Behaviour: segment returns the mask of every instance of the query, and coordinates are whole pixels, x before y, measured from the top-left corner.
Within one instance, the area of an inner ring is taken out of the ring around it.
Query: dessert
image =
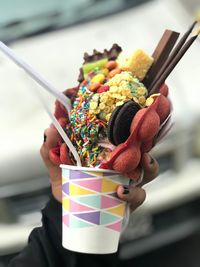
[[[66,131],[76,149],[78,150],[83,166],[92,167],[99,166],[103,160],[109,158],[114,146],[127,140],[127,136],[122,134],[126,127],[126,132],[129,132],[129,128],[133,117],[140,108],[145,106],[148,92],[142,81],[142,80],[152,64],[153,59],[140,49],[135,52],[125,61],[121,64],[118,55],[121,49],[118,45],[114,44],[110,50],[102,52],[94,51],[93,55],[85,55],[85,61],[82,67],[79,78],[80,84],[76,95],[72,103],[72,109],[69,115],[69,121],[66,127]],[[124,116],[125,122],[123,127],[118,127],[117,121],[122,121]],[[122,110],[115,116],[117,110],[122,105]],[[122,111],[126,109],[126,114]],[[115,118],[115,123],[113,120],[113,115]],[[119,129],[123,130],[118,132]]]
[[[110,50],[102,52],[94,51],[92,55],[85,54],[84,59],[84,63],[80,71],[79,80],[80,83],[78,87],[67,91],[67,95],[72,98],[72,109],[68,117],[68,122],[63,124],[63,119],[60,119],[60,124],[64,126],[66,132],[79,154],[83,166],[92,167],[100,166],[104,168],[105,161],[110,159],[115,151],[116,146],[125,142],[130,134],[130,128],[133,118],[139,110],[151,105],[159,94],[149,97],[147,88],[141,83],[153,62],[153,58],[140,49],[136,51],[126,60],[119,56],[121,49],[118,45],[114,44]],[[55,113],[56,117],[64,117],[64,111],[57,108]],[[62,163],[66,163],[62,152],[65,145],[62,145],[60,150],[61,154]],[[157,115],[156,120],[157,129],[154,135],[158,132],[160,122]],[[167,113],[170,113],[168,108]]]
[[[140,163],[142,153],[149,152],[156,143],[157,137],[161,136],[169,121],[171,109],[171,104],[168,98],[168,88],[164,82],[178,62],[198,35],[191,37],[189,41],[184,45],[184,43],[196,24],[196,21],[185,34],[172,53],[171,52],[180,33],[167,30],[162,37],[152,56],[140,49],[136,50],[133,54],[128,57],[124,57],[121,47],[115,44],[108,50],[101,52],[94,50],[92,55],[85,53],[83,65],[80,70],[80,74],[78,79],[79,85],[75,88],[68,91],[67,95],[72,97],[72,109],[63,125],[67,134],[78,152],[81,160],[82,166],[105,168],[127,173],[133,169],[137,169]],[[60,115],[61,107],[57,104],[56,115],[62,120]],[[68,160],[60,162],[62,163],[69,164]],[[70,159],[73,163],[73,158],[71,154]]]

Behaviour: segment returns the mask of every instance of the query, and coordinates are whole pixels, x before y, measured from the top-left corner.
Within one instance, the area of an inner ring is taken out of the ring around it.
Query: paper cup
[[[118,185],[122,184],[127,185],[129,184],[129,180],[118,173],[110,170],[65,165],[61,165],[62,171],[62,212],[63,210],[62,219],[63,224],[62,231],[62,243],[64,248],[77,252],[97,254],[107,254],[117,252],[120,235],[122,228],[122,224],[125,213],[126,203],[118,198],[116,192]]]

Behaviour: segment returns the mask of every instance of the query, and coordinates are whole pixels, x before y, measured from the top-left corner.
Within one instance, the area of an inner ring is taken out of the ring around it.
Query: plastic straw
[[[40,94],[38,93],[37,95],[41,102],[41,103],[48,114],[52,121],[52,122],[65,142],[69,149],[72,153],[77,163],[77,166],[82,166],[80,158],[75,148],[70,140],[63,129],[60,125],[56,118],[55,117],[50,111],[44,100]]]
[[[20,59],[18,55],[16,55],[14,51],[7,47],[4,43],[0,41],[0,50],[13,61],[20,67],[24,69],[25,72],[39,84],[50,93],[54,95],[66,108],[68,112],[69,113],[71,109],[71,103],[69,98],[62,93],[56,89],[47,81],[35,70],[29,65],[21,59]]]

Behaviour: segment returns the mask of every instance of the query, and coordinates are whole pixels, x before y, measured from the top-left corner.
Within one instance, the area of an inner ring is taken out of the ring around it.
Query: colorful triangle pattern
[[[102,179],[98,179],[98,178],[96,179],[86,180],[78,181],[74,181],[74,183],[78,185],[87,189],[92,190],[97,192],[101,192],[102,184]]]
[[[116,220],[119,220],[119,217],[116,217],[116,216],[105,212],[101,212],[100,220],[100,224],[102,225],[106,224],[110,224],[116,222]]]
[[[72,199],[75,200],[77,202],[81,203],[81,204],[90,206],[92,208],[100,209],[101,207],[101,196],[99,195],[94,195],[90,196],[86,196],[76,197]]]
[[[82,179],[89,178],[93,178],[96,176],[94,175],[89,172],[89,173],[81,171],[75,170],[70,170],[70,179]]]
[[[63,179],[69,180],[67,179],[69,179],[69,175],[70,173],[68,169],[62,169],[62,173]]]
[[[67,183],[69,182],[65,183],[62,185],[62,189],[65,194],[69,195],[69,183]]]
[[[95,194],[96,193],[92,191],[87,189],[88,188],[83,188],[78,185],[81,185],[81,182],[76,183],[78,184],[72,183],[68,183],[68,182],[64,184],[63,183],[62,189],[64,193],[70,196],[74,196],[85,195]],[[100,186],[101,186],[99,181],[91,183],[91,187],[89,184],[90,183],[86,181],[82,181],[89,186],[88,187],[95,189],[95,186],[98,191]]]
[[[69,195],[72,196],[88,195],[92,194],[96,194],[96,193],[87,189],[85,189],[75,184],[71,183],[69,185]]]
[[[69,215],[64,215],[63,218],[63,223],[67,226],[69,227]]]
[[[73,215],[71,213],[69,220],[70,228],[80,228],[89,227],[93,226],[93,225],[85,221],[81,220]]]
[[[68,198],[63,198],[62,202],[62,206],[65,211],[69,211],[69,205],[70,199]]]
[[[99,225],[99,217],[94,218],[96,217],[94,216],[93,218],[90,214],[90,217],[83,216],[82,214],[78,215],[77,214],[75,215],[72,214],[68,215],[64,215],[63,218],[63,223],[68,227],[72,228],[76,228],[91,227],[95,225]],[[106,225],[105,226],[105,227],[119,232],[121,231],[122,221],[123,220],[117,220],[119,221]],[[112,217],[110,220],[111,223],[112,219]],[[108,218],[107,219],[108,221]]]
[[[69,170],[71,171],[66,172],[66,176],[63,177],[63,209],[64,211],[63,222],[66,226],[74,228],[92,227],[95,225],[101,225],[104,227],[111,229],[115,231],[120,231],[122,219],[124,215],[125,208],[125,204],[117,197],[116,190],[119,183],[113,176],[117,174],[113,173],[107,172],[82,172],[74,170]]]
[[[122,220],[119,221],[114,223],[106,226],[106,228],[112,229],[113,230],[119,232],[121,231],[122,224]]]
[[[95,212],[82,213],[76,214],[72,214],[75,216],[79,218],[84,220],[85,221],[95,224],[99,225],[100,223],[100,213],[99,211],[95,211]]]
[[[68,181],[68,179],[66,177],[62,176],[62,183],[64,183]]]
[[[94,212],[94,209],[91,208],[76,202],[71,199],[70,198],[69,207],[69,211],[72,212],[82,212],[91,211],[93,210]]]
[[[119,183],[116,183],[110,180],[103,178],[102,181],[102,192],[115,192],[117,188],[118,184]]]
[[[88,173],[91,175],[93,175],[93,177],[99,177],[99,178],[103,177],[103,172],[92,172],[92,171]],[[86,171],[86,173],[87,173],[87,172]]]
[[[119,216],[123,217],[125,212],[125,204],[122,204],[118,206],[113,208],[107,209],[106,210],[106,211]]]
[[[119,199],[110,197],[108,196],[102,195],[101,198],[101,208],[104,209],[116,206],[122,203]]]

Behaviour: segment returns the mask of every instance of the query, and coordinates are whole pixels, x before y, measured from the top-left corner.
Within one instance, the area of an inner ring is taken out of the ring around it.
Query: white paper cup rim
[[[95,172],[106,172],[115,173],[116,175],[119,174],[120,174],[120,173],[113,170],[105,169],[98,168],[94,167],[94,168],[89,167],[85,167],[70,165],[61,164],[60,167],[63,169],[78,170],[82,171]]]

